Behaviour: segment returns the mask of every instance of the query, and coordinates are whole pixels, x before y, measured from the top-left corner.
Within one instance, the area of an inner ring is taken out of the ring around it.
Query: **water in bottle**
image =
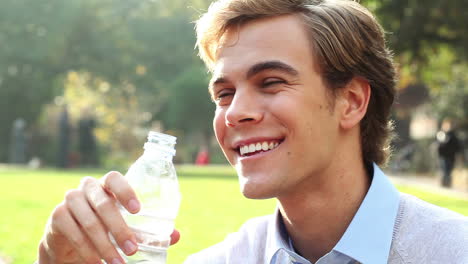
[[[162,264],[166,263],[167,248],[170,246],[170,236],[174,228],[174,223],[179,207],[181,198],[175,169],[173,164],[172,159],[175,154],[175,148],[176,138],[170,135],[154,132],[148,133],[148,140],[144,146],[144,153],[129,169],[125,176],[129,183],[135,191],[141,204],[141,209],[139,213],[135,214],[131,214],[124,208],[120,206],[122,215],[131,229],[135,232],[138,244],[138,252],[131,256],[127,256],[121,252],[122,257],[130,264],[137,263],[158,264]]]

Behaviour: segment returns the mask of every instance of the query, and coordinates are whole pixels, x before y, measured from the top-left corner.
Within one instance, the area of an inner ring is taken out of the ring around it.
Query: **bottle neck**
[[[173,156],[175,155],[175,151],[174,147],[171,147],[155,143],[150,142],[146,142],[144,145],[144,153],[143,155],[148,158],[158,160],[163,160],[167,161],[172,162]]]

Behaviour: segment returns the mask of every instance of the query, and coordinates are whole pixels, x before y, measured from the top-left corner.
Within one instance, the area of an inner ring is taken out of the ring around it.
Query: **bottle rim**
[[[161,138],[162,138],[170,143],[175,144],[177,139],[176,137],[171,135],[158,132],[152,131],[151,130],[148,134],[147,138],[149,142],[152,138],[156,137]]]

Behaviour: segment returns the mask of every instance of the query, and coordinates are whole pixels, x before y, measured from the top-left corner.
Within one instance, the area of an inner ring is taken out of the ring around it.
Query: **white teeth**
[[[249,152],[249,146],[245,145],[247,146],[242,147],[244,148],[244,154],[250,153]]]
[[[274,148],[274,143],[272,142],[270,142],[268,146],[268,147],[270,150]]]
[[[250,144],[249,147],[248,151],[249,153],[257,151],[256,150],[255,144]]]
[[[257,143],[256,146],[256,151],[260,151],[262,148],[262,144],[261,143]]]
[[[253,143],[248,145],[241,146],[239,149],[240,155],[242,156],[246,154],[255,152],[263,150],[264,151],[272,150],[272,149],[276,148],[279,144],[279,142],[268,142],[264,141],[264,142]]]

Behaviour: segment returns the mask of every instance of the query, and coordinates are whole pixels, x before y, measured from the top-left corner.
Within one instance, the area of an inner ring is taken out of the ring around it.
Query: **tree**
[[[447,45],[457,53],[464,60],[468,59],[468,53],[465,48],[468,46],[468,29],[466,26],[468,23],[468,1],[462,0],[441,1],[437,0],[427,0],[423,2],[415,0],[367,0],[362,2],[375,12],[388,33],[390,45],[397,55],[401,55],[406,53],[410,53],[410,60],[423,63],[427,61],[428,52],[442,45]]]
[[[395,53],[395,58],[398,64],[400,80],[398,86],[400,98],[405,94],[411,94],[407,87],[427,87],[427,89],[418,89],[417,97],[428,97],[420,91],[428,91],[430,100],[423,107],[429,108],[436,119],[440,120],[445,117],[451,117],[465,123],[465,130],[468,131],[466,106],[468,102],[467,80],[463,74],[467,67],[468,53],[466,49],[468,45],[468,1],[464,0],[454,0],[448,1],[428,0],[423,2],[414,0],[363,0],[362,2],[377,14],[378,19],[388,33],[389,46]],[[409,125],[411,121],[411,114],[410,110],[414,110],[414,103],[411,109],[398,109],[395,116],[400,116],[396,120],[396,127],[402,139],[409,134]],[[428,149],[427,143],[419,142],[424,144],[424,150]],[[409,143],[403,140],[399,144]],[[419,156],[422,151],[415,151]],[[431,166],[422,166],[427,169]],[[429,139],[425,142],[429,142],[433,139]],[[430,164],[433,161],[425,161]]]
[[[452,51],[446,48],[442,48],[436,56],[436,54],[428,60],[428,65],[423,73],[423,77],[432,88],[430,91],[432,99],[432,111],[440,122],[443,118],[449,118],[455,120],[459,120],[468,132],[468,102],[468,77],[466,74],[468,67],[467,63],[459,63],[457,58]]]
[[[189,68],[170,84],[169,88],[171,92],[168,97],[166,104],[159,116],[169,129],[178,131],[178,137],[187,140],[190,138],[193,139],[196,146],[191,146],[191,151],[195,151],[200,147],[208,147],[210,143],[213,134],[212,123],[214,112],[214,104],[210,101],[210,97],[208,91],[208,76],[203,65],[195,64]]]
[[[190,22],[194,11],[186,7],[186,1],[95,0],[68,1],[50,0],[7,0],[2,2],[0,13],[0,44],[3,48],[0,52],[0,123],[0,143],[7,148],[0,148],[0,163],[7,160],[8,138],[14,118],[23,117],[29,125],[36,124],[44,105],[52,101],[55,96],[62,96],[66,79],[69,72],[86,72],[109,83],[116,90],[134,87],[137,91],[136,95],[151,114],[157,114],[160,108],[154,106],[163,105],[167,92],[167,86],[183,71],[196,61],[193,50],[194,40],[193,26]]]

